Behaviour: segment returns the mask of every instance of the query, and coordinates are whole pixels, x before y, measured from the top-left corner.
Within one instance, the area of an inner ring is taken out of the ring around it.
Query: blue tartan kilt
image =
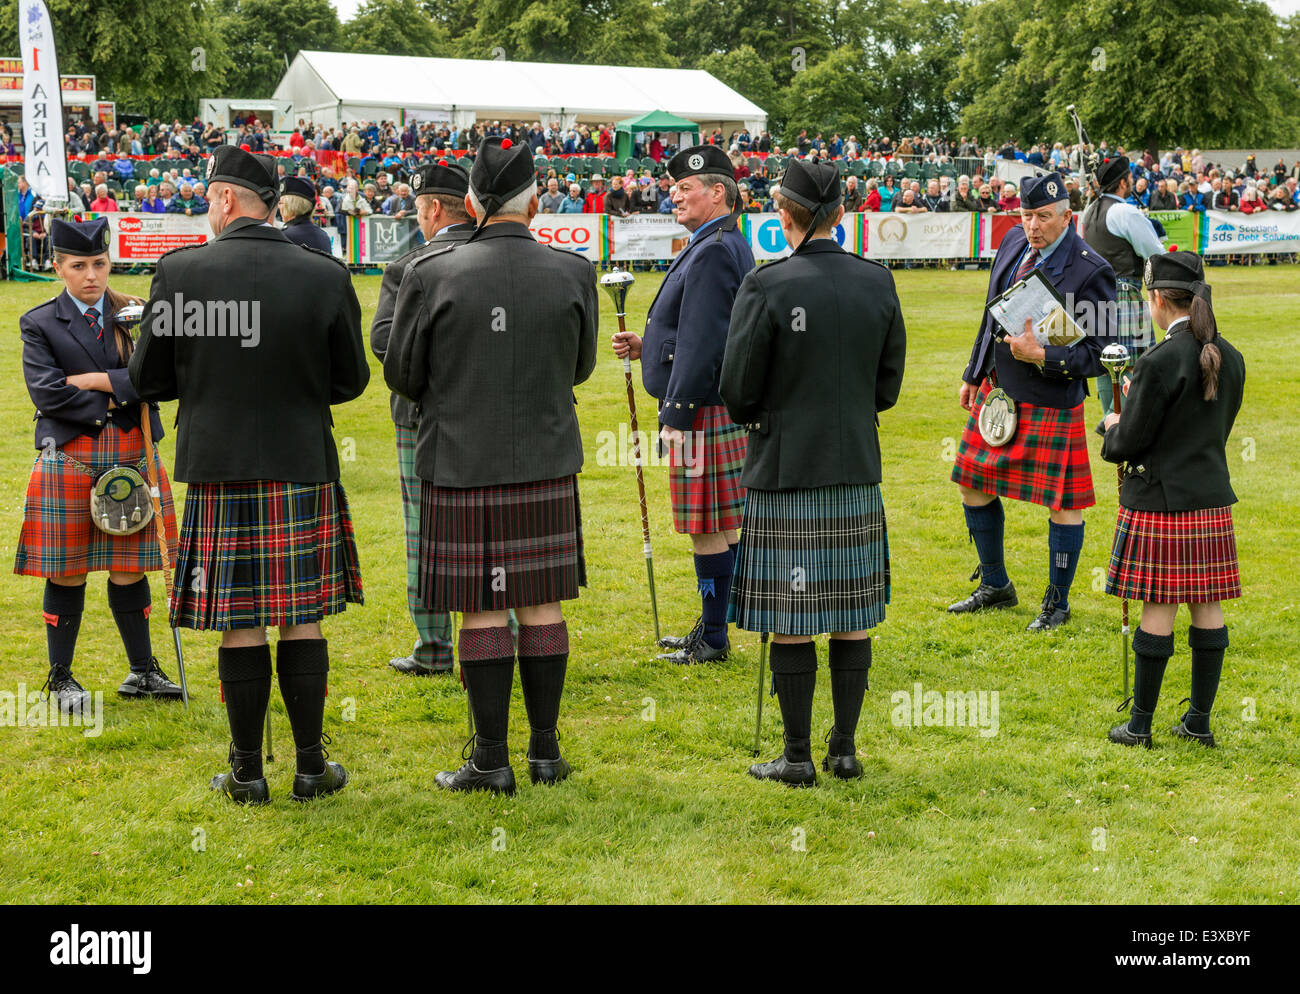
[[[1140,283],[1126,279],[1118,279],[1117,286],[1115,340],[1126,347],[1134,361],[1143,350],[1153,344],[1149,309],[1143,295]]]
[[[796,490],[748,490],[727,618],[743,630],[801,636],[870,629],[882,621],[890,598],[889,548],[884,509],[878,485],[839,485]]]

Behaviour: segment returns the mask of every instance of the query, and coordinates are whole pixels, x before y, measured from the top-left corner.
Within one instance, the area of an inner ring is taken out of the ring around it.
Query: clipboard
[[[1049,345],[1072,347],[1085,338],[1086,334],[1067,310],[1065,301],[1040,270],[1036,269],[986,305],[986,310],[993,319],[994,334],[1000,341],[1023,334],[1025,318],[1030,319],[1035,336],[1039,344],[1045,347]]]

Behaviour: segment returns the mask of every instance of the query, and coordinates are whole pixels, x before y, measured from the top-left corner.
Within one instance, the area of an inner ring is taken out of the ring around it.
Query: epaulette
[[[454,249],[458,243],[453,242],[440,247],[435,250],[431,250],[420,254],[406,264],[404,274],[411,272],[414,267],[432,258],[438,257]]]
[[[176,247],[162,254],[159,258],[159,262],[169,256],[183,251],[205,247],[208,243],[205,241]]]
[[[332,253],[312,246],[301,243],[295,243],[300,247],[320,256],[329,259],[347,270],[347,263]]]
[[[1095,267],[1099,268],[1110,265],[1096,250],[1086,246],[1079,254],[1080,258],[1085,260]]]

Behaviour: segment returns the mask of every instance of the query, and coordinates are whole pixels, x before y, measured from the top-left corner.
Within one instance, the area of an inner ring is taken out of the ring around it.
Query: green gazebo
[[[634,134],[653,132],[673,132],[682,135],[675,144],[683,148],[699,144],[699,129],[697,124],[664,111],[653,111],[643,115],[619,121],[616,125],[615,156],[621,162],[632,155]],[[689,136],[689,140],[685,140],[685,136]]]

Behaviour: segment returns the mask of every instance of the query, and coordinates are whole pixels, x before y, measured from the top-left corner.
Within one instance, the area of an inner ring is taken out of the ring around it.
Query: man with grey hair
[[[539,209],[533,161],[527,145],[492,136],[480,143],[464,203],[478,224],[466,243],[434,248],[407,265],[398,291],[383,369],[390,388],[421,406],[414,467],[421,481],[419,591],[425,610],[464,613],[457,651],[476,731],[472,756],[459,770],[438,772],[434,783],[444,790],[514,793],[516,784],[507,743],[509,707],[516,656],[530,729],[528,768],[533,784],[555,784],[571,772],[559,749],[557,728],[570,644],[560,602],[574,599],[586,581],[577,482],[584,457],[573,392],[595,369],[598,308],[595,271],[587,258],[538,243],[528,225]],[[507,622],[512,608],[519,621],[517,649]]]
[[[725,659],[729,650],[726,613],[744,500],[740,479],[746,444],[745,428],[732,422],[720,396],[720,375],[731,310],[742,279],[755,265],[747,238],[738,231],[735,210],[739,195],[728,157],[714,144],[685,149],[670,160],[666,169],[676,182],[677,221],[691,233],[689,242],[673,261],[648,312],[644,340],[631,332],[616,333],[612,341],[616,356],[641,359],[646,392],[659,399],[660,441],[669,450],[670,487],[676,531],[691,535],[701,607],[700,620],[686,636],[660,639],[660,645],[674,651],[661,657],[683,665]]]

